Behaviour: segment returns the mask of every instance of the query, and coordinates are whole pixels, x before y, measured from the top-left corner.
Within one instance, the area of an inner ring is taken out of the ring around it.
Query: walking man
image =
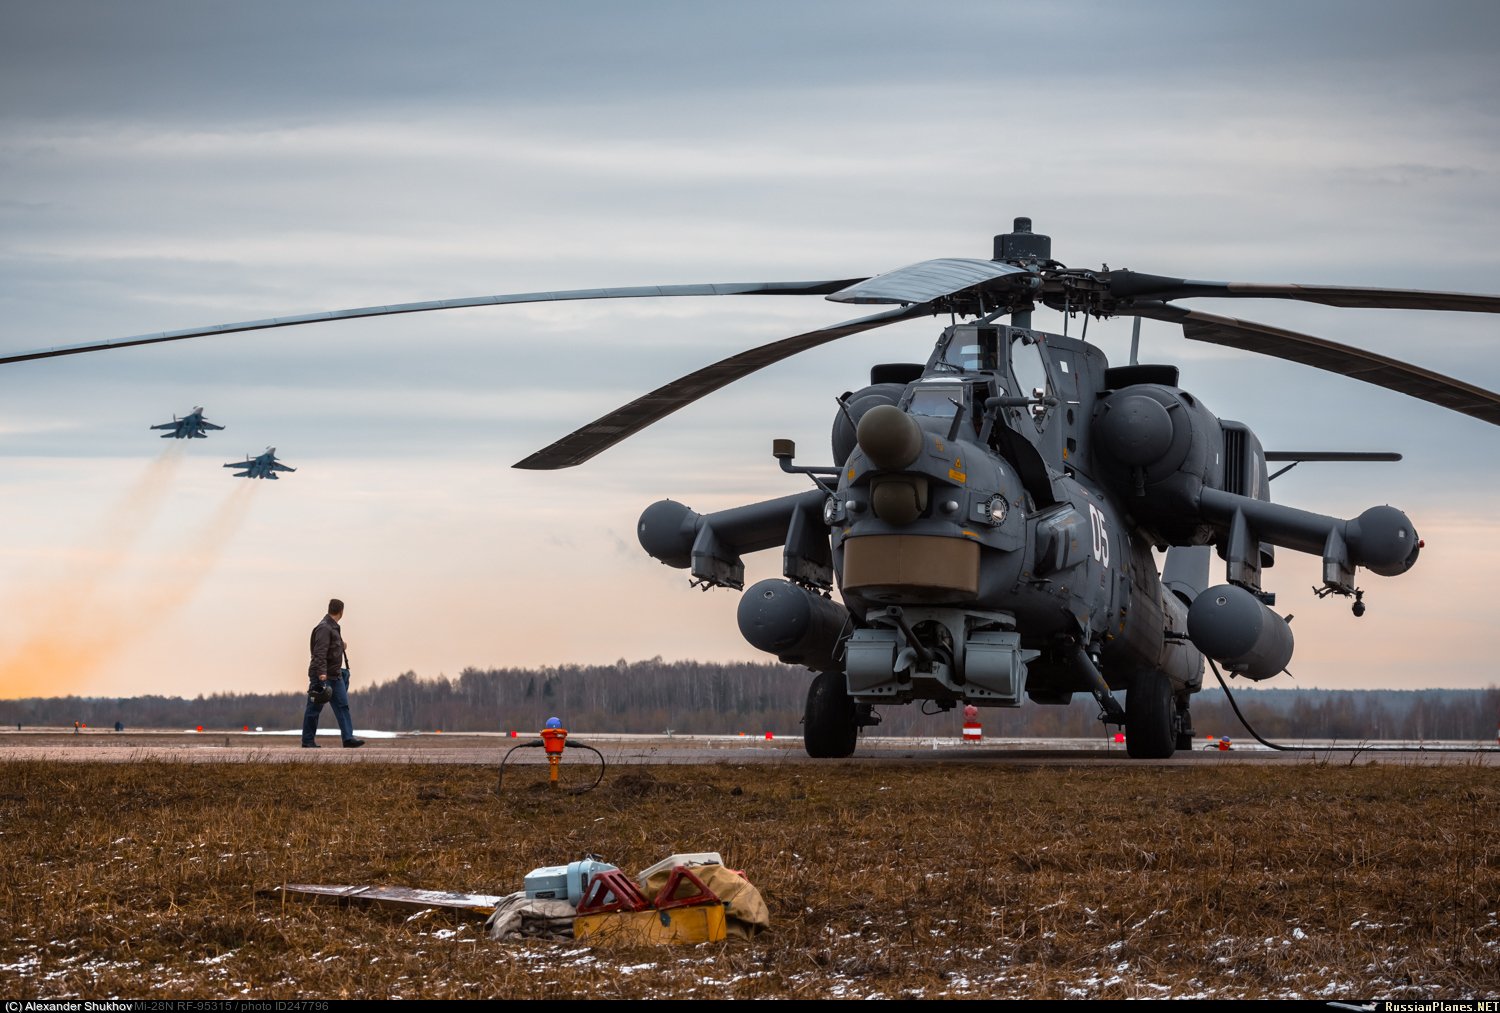
[[[339,621],[343,616],[344,604],[340,599],[330,599],[328,612],[313,630],[310,639],[309,689],[308,702],[304,717],[301,744],[303,748],[319,748],[315,740],[320,715],[325,702],[331,702],[344,748],[357,748],[365,743],[354,736],[347,696],[348,676],[344,642]]]

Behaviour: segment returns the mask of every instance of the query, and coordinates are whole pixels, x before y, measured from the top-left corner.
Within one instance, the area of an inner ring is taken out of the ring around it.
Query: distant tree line
[[[358,727],[404,731],[535,731],[552,715],[580,732],[693,733],[798,734],[810,672],[774,663],[664,662],[660,657],[641,662],[540,668],[466,669],[457,677],[420,678],[413,672],[351,690],[351,706]],[[1500,720],[1500,689],[1347,690],[1245,689],[1234,690],[1248,718],[1269,738],[1494,740]],[[35,698],[0,701],[0,725],[69,726],[79,720],[94,728],[111,728],[117,720],[129,728],[282,729],[299,727],[304,699],[300,692],[273,694],[218,693],[190,699],[164,696]],[[1094,701],[1079,693],[1070,706],[1026,705],[1018,709],[981,709],[986,735],[1036,737],[1090,737],[1102,734]],[[961,721],[957,710],[927,715],[917,704],[880,708],[883,722],[874,733],[896,735],[956,735]],[[1240,737],[1245,733],[1218,687],[1194,697],[1193,714],[1197,733]]]

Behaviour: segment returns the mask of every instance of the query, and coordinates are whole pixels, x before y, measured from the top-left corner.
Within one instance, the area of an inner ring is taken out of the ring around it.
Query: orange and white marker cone
[[[978,717],[978,708],[970,703],[964,707],[963,738],[964,743],[978,743],[982,741],[982,727]]]

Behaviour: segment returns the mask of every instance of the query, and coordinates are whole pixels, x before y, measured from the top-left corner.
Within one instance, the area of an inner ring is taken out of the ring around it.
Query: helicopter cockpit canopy
[[[933,372],[988,373],[1004,375],[1004,350],[1001,346],[1000,328],[989,326],[968,325],[949,328],[935,352],[930,368]]]
[[[908,413],[915,416],[952,418],[967,399],[967,385],[961,381],[942,378],[928,378],[913,385],[907,404]]]
[[[1048,351],[1034,332],[1019,328],[979,323],[952,326],[943,333],[927,365],[924,378],[910,388],[903,405],[913,416],[953,418],[960,404],[979,432],[987,398],[998,396],[1044,399],[1060,396],[1051,374],[1054,367],[1070,373],[1066,359],[1050,364]],[[1028,417],[1032,425],[1024,426],[1027,434],[1043,431],[1053,414],[1040,402],[1029,409],[1014,408],[1000,416],[1009,427]]]
[[[1011,334],[1010,353],[1010,367],[1018,388],[1017,393],[1021,395],[1047,396],[1053,393],[1049,379],[1044,356],[1040,344],[1026,331],[1013,330]]]
[[[965,424],[971,438],[982,430],[985,400],[996,395],[999,387],[994,373],[987,372],[973,376],[936,375],[922,378],[911,385],[901,405],[909,415],[919,418],[953,420],[951,424],[941,423],[933,432],[946,433],[949,438],[957,437],[961,431],[960,426]],[[956,418],[961,412],[963,419],[962,423]]]
[[[1026,330],[978,324],[949,327],[935,350],[927,370],[928,374],[981,374],[993,377],[1002,390],[1015,385],[1014,394],[1044,396],[1052,394],[1044,353],[1036,337]],[[942,414],[938,412],[925,412],[921,414]]]

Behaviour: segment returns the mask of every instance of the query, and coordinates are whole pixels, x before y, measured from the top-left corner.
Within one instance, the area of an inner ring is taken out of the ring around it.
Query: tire
[[[1175,719],[1175,705],[1170,681],[1163,673],[1148,670],[1138,673],[1127,694],[1126,719],[1126,737],[1127,755],[1137,759],[1163,759],[1173,755],[1177,739],[1178,724]]]
[[[855,705],[847,691],[844,672],[822,672],[814,679],[809,688],[803,724],[805,749],[808,755],[815,758],[842,758],[850,756],[854,752],[858,730]]]
[[[1184,702],[1179,702],[1176,711],[1176,729],[1175,734],[1177,750],[1191,751],[1194,747],[1195,733],[1189,709]]]

